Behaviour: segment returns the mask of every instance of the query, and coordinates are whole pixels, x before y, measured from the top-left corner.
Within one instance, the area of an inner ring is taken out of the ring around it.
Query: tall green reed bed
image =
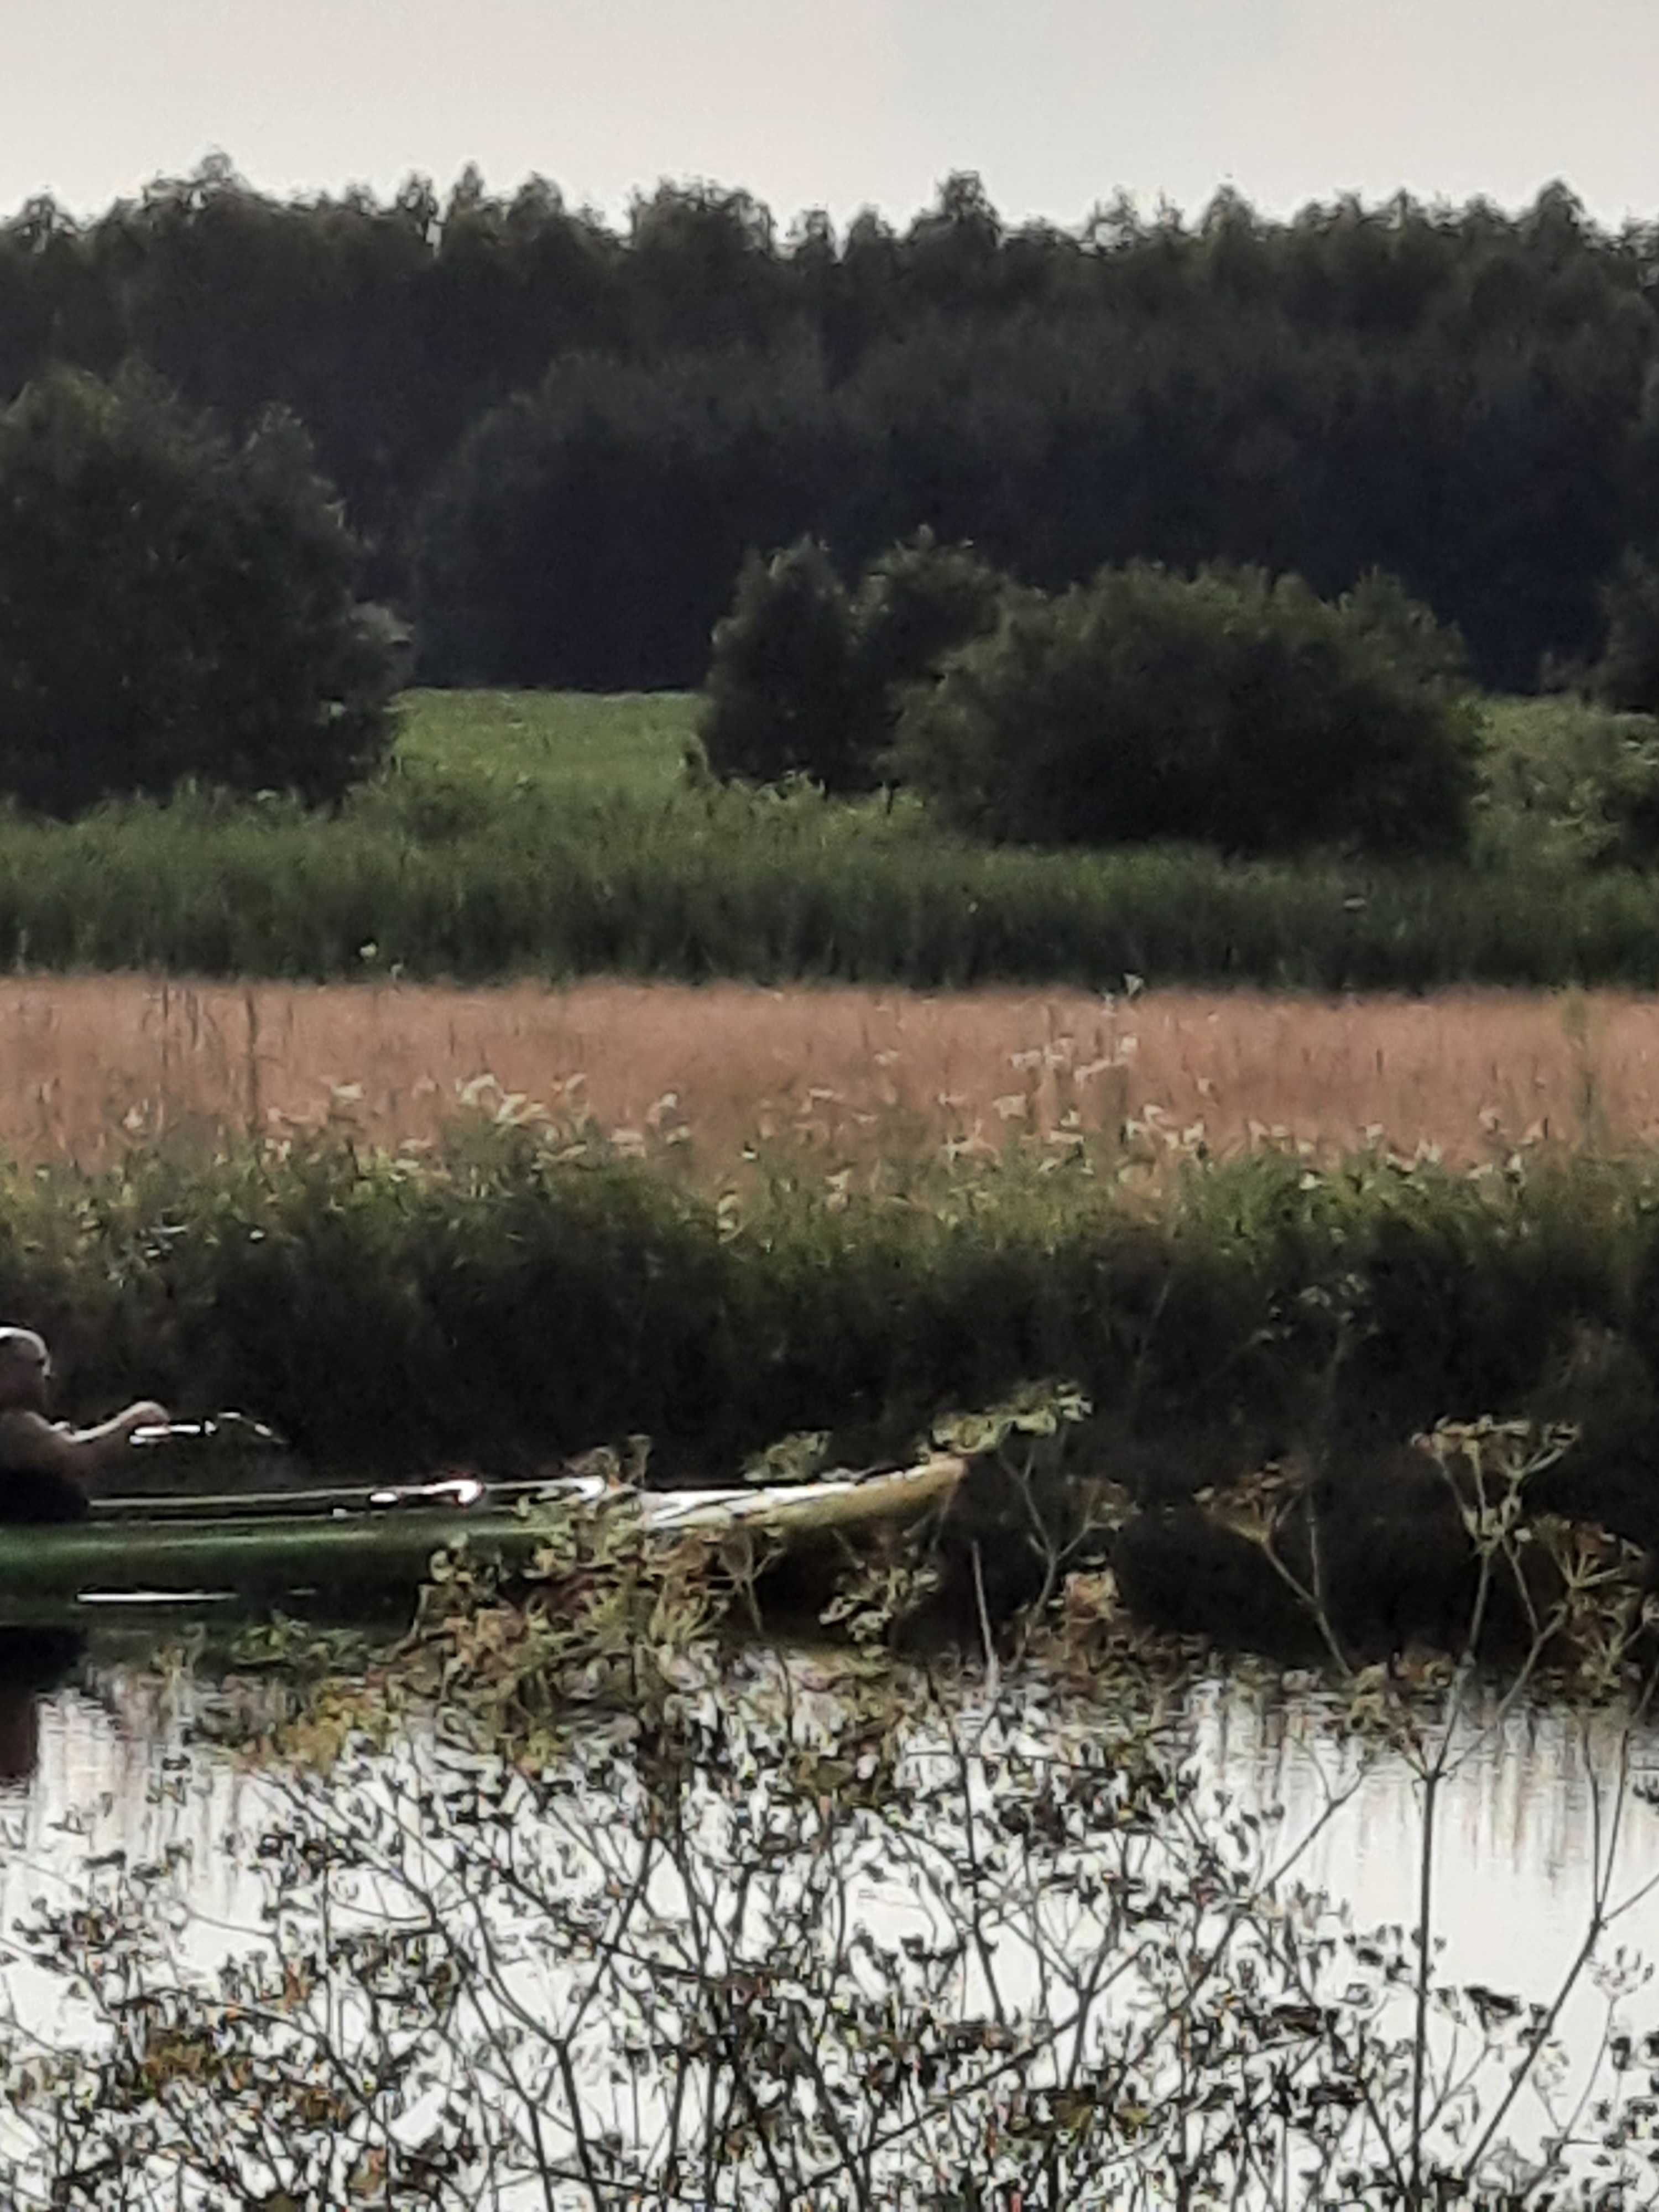
[[[516,973],[863,981],[942,988],[998,980],[1117,985],[1127,972],[1156,980],[1423,989],[1443,984],[1659,983],[1659,883],[1632,869],[1364,868],[1331,862],[1243,866],[1196,851],[1157,848],[1091,857],[981,849],[933,831],[911,806],[834,805],[812,795],[678,791],[663,799],[491,786],[412,769],[366,791],[337,818],[308,818],[279,802],[228,809],[202,799],[110,810],[70,826],[0,819],[0,959],[20,967],[158,969],[209,975],[338,977],[398,969],[414,976],[481,980]]]
[[[1093,1401],[1096,1454],[1141,1490],[1176,1493],[1303,1446],[1334,1460],[1449,1418],[1524,1413],[1583,1425],[1574,1467],[1617,1492],[1618,1514],[1659,1531],[1659,1491],[1643,1470],[1659,1458],[1659,1160],[1538,1162],[1470,1176],[1371,1157],[1324,1173],[1291,1156],[1178,1165],[1152,1186],[1126,1183],[1120,1158],[1035,1144],[988,1162],[893,1164],[830,1181],[756,1165],[718,1195],[702,1196],[659,1164],[614,1160],[596,1139],[483,1124],[456,1131],[441,1154],[372,1155],[347,1134],[198,1164],[140,1149],[118,1175],[9,1170],[0,1184],[0,1317],[43,1327],[66,1357],[69,1398],[88,1407],[141,1388],[191,1408],[234,1404],[276,1422],[322,1464],[414,1468],[461,1455],[492,1467],[532,1464],[637,1433],[653,1437],[659,1475],[732,1474],[747,1455],[793,1432],[828,1431],[830,1452],[853,1460],[906,1450],[944,1409],[988,1403],[1027,1378],[1068,1377]]]
[[[990,849],[945,833],[911,800],[830,803],[808,789],[758,794],[715,787],[681,763],[694,732],[696,701],[680,695],[608,699],[514,693],[412,694],[395,763],[333,817],[309,816],[278,799],[234,805],[187,792],[167,805],[119,805],[68,826],[0,816],[0,961],[42,968],[144,968],[212,975],[338,977],[379,972],[480,980],[513,973],[864,981],[945,988],[994,980],[1117,985],[1127,972],[1156,980],[1423,989],[1445,983],[1659,982],[1659,884],[1630,865],[1602,801],[1645,751],[1609,718],[1531,702],[1492,705],[1490,782],[1475,863],[1407,869],[1318,860],[1240,866],[1195,849],[1151,848],[1096,854]]]

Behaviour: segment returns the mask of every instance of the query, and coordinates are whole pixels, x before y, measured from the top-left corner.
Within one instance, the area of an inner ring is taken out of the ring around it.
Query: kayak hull
[[[540,1504],[528,1500],[507,1510],[485,1501],[469,1508],[191,1515],[174,1505],[166,1518],[145,1518],[140,1510],[70,1525],[0,1527],[0,1612],[36,1612],[43,1602],[137,1595],[220,1594],[253,1601],[307,1589],[374,1596],[419,1589],[438,1553],[462,1548],[470,1559],[511,1571],[528,1565],[550,1534],[574,1516],[606,1509],[604,1486],[592,1485]],[[939,1457],[902,1470],[790,1487],[635,1494],[630,1498],[647,1529],[665,1540],[696,1534],[718,1540],[746,1534],[787,1548],[865,1535],[911,1521],[948,1500],[963,1471],[960,1460]]]

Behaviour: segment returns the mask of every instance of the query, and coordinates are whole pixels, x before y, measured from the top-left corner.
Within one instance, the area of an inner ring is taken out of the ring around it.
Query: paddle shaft
[[[342,1512],[377,1516],[391,1512],[430,1508],[460,1512],[510,1504],[544,1495],[553,1500],[576,1501],[597,1493],[582,1478],[541,1478],[488,1483],[471,1501],[458,1498],[453,1484],[358,1486],[216,1494],[185,1492],[94,1497],[88,1501],[94,1522],[195,1519],[252,1520]]]

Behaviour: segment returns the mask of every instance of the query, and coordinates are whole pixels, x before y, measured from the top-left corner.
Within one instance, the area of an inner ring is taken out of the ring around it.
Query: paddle
[[[191,1518],[244,1520],[297,1516],[313,1517],[425,1510],[463,1512],[487,1506],[510,1506],[520,1499],[594,1504],[607,1488],[601,1478],[549,1477],[488,1483],[472,1475],[456,1475],[419,1483],[345,1486],[274,1491],[244,1491],[221,1494],[169,1493],[94,1497],[90,1501],[93,1519],[161,1521]]]
[[[284,1451],[290,1449],[285,1439],[269,1425],[240,1412],[228,1411],[198,1420],[152,1425],[134,1430],[128,1442],[140,1449],[153,1449],[182,1442],[227,1442],[240,1448]]]

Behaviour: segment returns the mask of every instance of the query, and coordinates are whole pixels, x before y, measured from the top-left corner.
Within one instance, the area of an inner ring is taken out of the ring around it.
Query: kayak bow
[[[629,1499],[647,1529],[665,1538],[750,1534],[788,1547],[861,1535],[908,1522],[951,1498],[965,1469],[961,1459],[939,1455],[903,1469],[830,1478],[808,1484],[679,1492],[628,1492],[594,1476],[486,1491],[476,1501],[460,1502],[466,1477],[399,1492],[303,1492],[210,1499],[110,1498],[95,1501],[93,1518],[79,1524],[0,1527],[0,1615],[9,1601],[74,1600],[123,1593],[226,1592],[250,1599],[318,1589],[365,1595],[416,1589],[428,1577],[434,1554],[463,1547],[467,1557],[511,1569],[526,1565],[561,1520]]]

